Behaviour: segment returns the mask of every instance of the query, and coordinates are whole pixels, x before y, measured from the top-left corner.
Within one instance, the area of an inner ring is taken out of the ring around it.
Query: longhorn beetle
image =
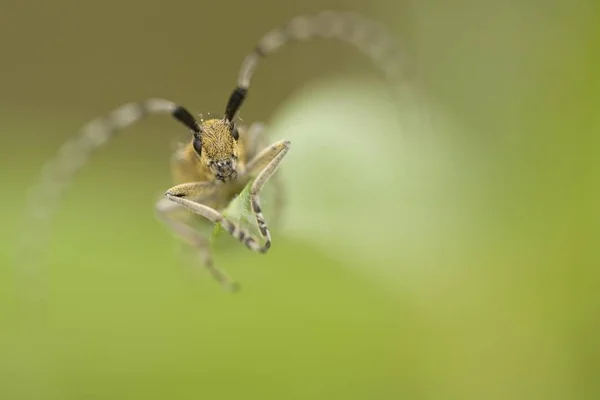
[[[208,239],[179,215],[183,210],[189,216],[196,214],[215,224],[219,224],[233,237],[255,252],[266,253],[271,246],[271,234],[262,213],[259,195],[267,182],[275,173],[290,147],[290,142],[284,140],[265,146],[264,126],[257,122],[248,127],[236,123],[236,116],[248,93],[251,79],[259,61],[292,41],[303,41],[314,38],[331,38],[350,44],[373,60],[388,78],[393,78],[400,70],[399,54],[390,35],[377,23],[352,12],[324,11],[313,15],[298,16],[264,35],[251,53],[246,56],[242,63],[236,87],[229,96],[223,117],[198,121],[186,108],[166,99],[154,98],[122,105],[106,116],[92,121],[83,127],[77,136],[63,145],[55,158],[44,167],[40,181],[33,189],[30,197],[29,214],[33,223],[27,232],[38,235],[29,243],[38,247],[47,237],[51,218],[76,172],[85,164],[95,151],[104,145],[119,131],[153,114],[168,113],[191,132],[190,140],[176,151],[172,158],[172,174],[175,185],[166,191],[165,196],[156,203],[157,216],[171,231],[198,251],[202,257],[204,265],[215,279],[228,289],[235,290],[238,286],[214,265]],[[251,185],[249,195],[251,208],[256,220],[260,237],[221,214],[229,203],[247,184]]]

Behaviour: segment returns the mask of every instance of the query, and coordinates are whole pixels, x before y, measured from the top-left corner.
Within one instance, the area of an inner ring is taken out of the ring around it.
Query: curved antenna
[[[270,31],[261,38],[255,48],[243,61],[238,77],[237,86],[231,94],[226,107],[225,116],[227,120],[232,121],[244,102],[250,85],[251,79],[261,59],[274,53],[287,43],[293,41],[305,41],[316,38],[335,39],[349,44],[368,57],[383,71],[387,78],[397,78],[404,66],[392,35],[380,24],[353,12],[323,11],[314,15],[299,16],[292,19],[286,24]]]
[[[23,227],[25,231],[23,247],[18,255],[17,263],[22,264],[25,258],[36,258],[50,236],[51,221],[65,192],[70,186],[75,175],[86,163],[91,157],[95,151],[102,147],[118,132],[151,115],[169,113],[178,121],[190,129],[194,137],[201,138],[202,128],[189,111],[168,100],[155,98],[135,103],[127,103],[115,109],[106,116],[95,119],[84,126],[74,138],[63,144],[55,158],[51,160],[43,167],[41,175],[36,185],[30,189],[27,206],[27,223]]]

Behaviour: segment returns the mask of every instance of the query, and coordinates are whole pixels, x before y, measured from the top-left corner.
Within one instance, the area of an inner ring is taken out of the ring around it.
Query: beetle
[[[379,24],[354,12],[338,11],[323,11],[315,14],[299,16],[265,34],[250,53],[243,60],[236,85],[229,97],[222,117],[197,120],[187,108],[167,99],[155,98],[124,104],[103,117],[95,119],[83,127],[77,135],[61,147],[57,156],[45,166],[39,182],[33,189],[30,199],[29,214],[36,225],[32,230],[43,236],[54,211],[58,208],[61,198],[75,175],[87,162],[95,151],[103,146],[120,131],[149,116],[157,114],[169,114],[191,132],[190,139],[172,155],[173,185],[155,205],[158,218],[178,237],[192,246],[202,255],[202,262],[214,278],[229,290],[235,291],[239,286],[214,264],[208,238],[193,227],[180,211],[201,216],[213,224],[219,224],[233,237],[253,251],[265,254],[271,246],[271,234],[261,209],[260,194],[266,183],[273,177],[291,146],[286,139],[265,146],[264,124],[254,123],[248,127],[238,123],[236,117],[248,94],[251,79],[260,61],[289,42],[320,38],[336,39],[351,45],[372,59],[387,76],[392,78],[398,73],[401,63],[391,35]],[[253,233],[221,213],[246,186],[251,184],[249,193],[251,209],[258,227],[258,234]]]

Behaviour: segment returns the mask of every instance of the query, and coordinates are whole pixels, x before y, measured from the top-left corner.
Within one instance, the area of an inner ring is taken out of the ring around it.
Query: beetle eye
[[[201,140],[198,138],[194,138],[193,141],[193,147],[195,151],[198,155],[199,156],[201,155],[202,145]]]
[[[237,141],[239,138],[239,133],[237,127],[234,127],[232,131],[231,131],[233,138]]]

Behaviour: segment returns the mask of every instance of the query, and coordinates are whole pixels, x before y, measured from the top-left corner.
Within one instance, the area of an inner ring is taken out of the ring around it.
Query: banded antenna
[[[323,11],[316,14],[295,17],[286,24],[270,31],[261,38],[253,51],[245,57],[241,66],[236,87],[231,94],[227,103],[225,114],[227,120],[232,121],[246,98],[252,77],[261,59],[274,53],[287,43],[294,41],[305,41],[316,38],[335,39],[349,44],[370,58],[383,72],[388,79],[397,78],[403,66],[399,51],[391,34],[381,25],[354,12],[340,11]]]
[[[50,236],[51,220],[59,206],[64,194],[70,186],[76,174],[87,162],[97,150],[105,145],[115,134],[153,114],[170,114],[178,121],[187,127],[195,138],[201,139],[202,127],[188,110],[168,100],[153,98],[141,102],[125,104],[115,109],[106,116],[95,119],[84,126],[75,137],[65,143],[59,150],[57,156],[48,162],[42,169],[41,175],[37,183],[28,194],[28,201],[26,210],[28,219],[24,225],[26,242],[21,244],[23,247],[18,255],[17,263],[21,264],[26,263],[26,259],[35,260]]]

